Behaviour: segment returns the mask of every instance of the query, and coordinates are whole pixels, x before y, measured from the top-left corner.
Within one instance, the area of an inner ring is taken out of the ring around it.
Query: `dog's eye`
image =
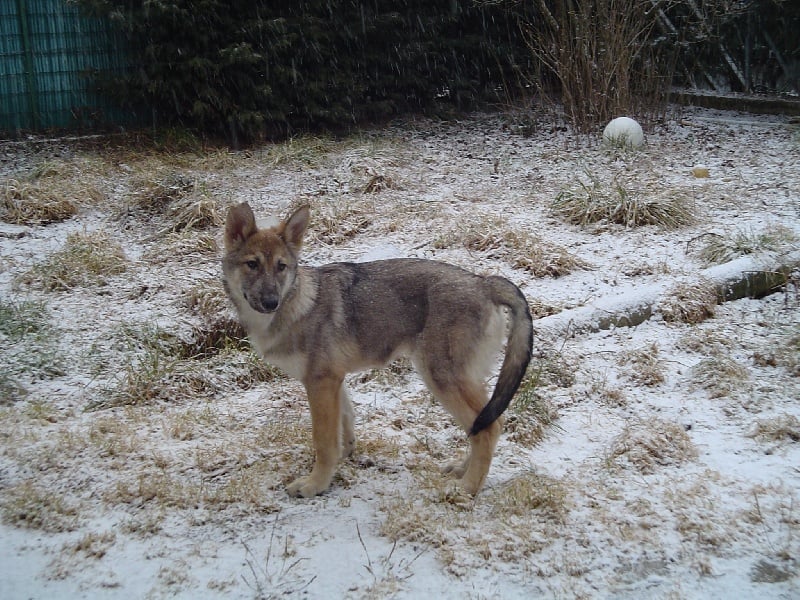
[[[256,270],[257,269],[259,265],[257,260],[252,259],[247,261],[246,260],[245,264],[248,268],[252,270]]]
[[[280,260],[277,264],[277,269],[282,272],[283,271],[287,268],[287,264],[285,262],[281,261]]]

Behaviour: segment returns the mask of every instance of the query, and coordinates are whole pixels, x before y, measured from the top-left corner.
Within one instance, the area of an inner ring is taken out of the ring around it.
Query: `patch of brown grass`
[[[717,293],[713,283],[706,281],[695,283],[681,284],[668,291],[657,307],[658,312],[660,312],[664,321],[681,323],[696,324],[714,316],[717,304]]]
[[[143,258],[152,263],[159,264],[187,257],[198,258],[209,260],[219,253],[219,246],[214,235],[207,233],[198,234],[190,228],[184,228],[177,231],[171,231],[159,238],[157,243],[143,254]]]
[[[61,195],[55,190],[32,183],[21,182],[13,179],[9,179],[4,182],[2,193],[0,197],[0,220],[10,223],[24,225],[42,225],[66,220],[76,214],[78,209],[75,203],[69,199]]]
[[[531,447],[539,443],[546,435],[549,429],[554,426],[558,416],[558,412],[555,407],[545,394],[540,393],[539,388],[552,383],[551,358],[540,361],[534,360],[521,384],[519,389],[505,415],[505,429],[508,433],[510,439],[527,447]],[[560,387],[570,387],[574,380],[569,373],[561,370],[561,363],[556,362],[555,377]],[[562,377],[567,377],[566,382]]]
[[[748,435],[753,438],[761,442],[781,442],[785,441],[796,442],[800,441],[800,420],[795,416],[787,413],[770,419],[760,420],[756,423]]]
[[[16,283],[21,283],[49,291],[67,290],[77,287],[106,285],[109,277],[125,272],[128,266],[128,262],[120,245],[103,231],[69,234],[62,249],[52,254],[44,261],[35,265],[16,279]]]
[[[621,353],[617,361],[618,365],[628,367],[624,374],[627,378],[636,383],[647,386],[654,386],[664,382],[665,378],[665,366],[664,362],[660,357],[659,348],[655,342],[644,347],[627,351]]]
[[[738,390],[744,390],[749,379],[749,371],[746,367],[730,357],[720,354],[702,360],[692,368],[691,373],[693,385],[706,390],[711,398],[721,398],[729,395]]]
[[[434,247],[440,249],[461,245],[470,251],[483,252],[510,262],[513,267],[526,271],[536,277],[558,277],[569,273],[577,269],[588,268],[588,264],[562,247],[548,242],[529,233],[513,230],[504,221],[497,219],[482,219],[463,224],[449,230],[434,241]]]
[[[560,481],[554,478],[534,472],[530,472],[515,477],[508,482],[492,491],[489,500],[494,506],[494,511],[505,518],[509,515],[537,519],[546,519],[558,522],[563,522],[569,511],[569,507],[567,487]]]
[[[50,533],[72,531],[77,528],[79,521],[78,507],[73,503],[67,500],[63,494],[55,490],[50,489],[31,480],[27,480],[4,489],[0,502],[0,508],[4,522],[13,526],[40,530]]]
[[[371,202],[358,202],[348,201],[340,198],[329,201],[315,201],[311,203],[311,218],[307,238],[311,241],[332,246],[342,245],[365,231],[373,224],[375,217],[375,205]],[[298,207],[303,204],[309,204],[305,199],[293,203],[293,207]]]
[[[108,165],[91,157],[82,156],[75,160],[44,161],[26,175],[0,182],[0,220],[17,224],[40,225],[63,221],[76,214],[79,206],[100,202],[106,197],[97,186],[104,187],[110,177]]]
[[[735,259],[741,256],[761,252],[776,252],[787,249],[797,242],[797,235],[790,228],[780,225],[772,225],[766,231],[758,232],[748,230],[727,231],[721,234],[713,233],[704,234],[701,239],[705,242],[696,252],[700,259],[707,265],[721,264]]]
[[[653,225],[671,229],[692,223],[695,219],[695,210],[688,198],[678,192],[664,193],[660,189],[630,191],[620,182],[615,180],[609,185],[604,185],[596,178],[590,176],[590,183],[586,184],[579,181],[576,187],[560,192],[551,205],[552,211],[570,223],[582,226],[604,222],[630,227]]]
[[[628,424],[623,431],[612,440],[607,455],[609,463],[617,466],[628,465],[643,474],[652,474],[661,466],[679,465],[697,456],[697,451],[685,429],[680,424],[655,418]]]

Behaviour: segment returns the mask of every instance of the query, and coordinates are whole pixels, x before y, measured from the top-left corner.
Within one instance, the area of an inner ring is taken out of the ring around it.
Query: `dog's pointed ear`
[[[300,250],[305,232],[308,225],[310,214],[310,210],[308,205],[304,205],[294,211],[282,225],[281,230],[281,235],[288,246],[290,246],[296,252]]]
[[[242,203],[238,205],[230,208],[226,218],[224,243],[226,249],[230,250],[239,246],[249,237],[257,231],[254,213],[248,203]]]

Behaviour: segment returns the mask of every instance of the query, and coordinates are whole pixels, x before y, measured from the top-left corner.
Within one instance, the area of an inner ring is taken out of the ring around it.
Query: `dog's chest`
[[[282,335],[280,331],[273,331],[272,319],[263,315],[257,314],[255,315],[241,315],[243,324],[248,334],[249,339],[256,352],[267,362],[279,368],[291,377],[302,379],[306,371],[307,361],[306,355],[298,349],[292,348],[292,344],[287,342],[286,336]]]

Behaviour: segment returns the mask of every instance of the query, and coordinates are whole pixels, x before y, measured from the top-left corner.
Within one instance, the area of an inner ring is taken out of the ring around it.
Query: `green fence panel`
[[[137,115],[121,110],[110,101],[93,92],[89,73],[95,71],[118,72],[128,68],[127,53],[122,39],[107,20],[83,16],[76,6],[64,0],[3,0],[0,4],[0,132],[15,133],[25,130],[63,129],[76,130],[94,129],[111,125],[129,125],[137,122]]]

